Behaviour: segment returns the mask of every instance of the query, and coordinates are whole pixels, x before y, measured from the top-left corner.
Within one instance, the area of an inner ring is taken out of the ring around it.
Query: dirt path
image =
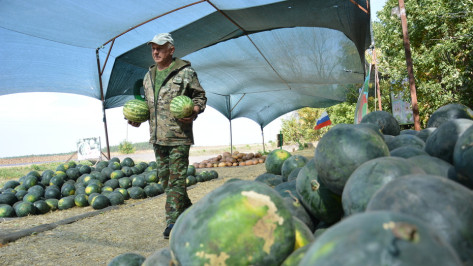
[[[165,196],[161,195],[156,197],[140,200],[127,200],[125,204],[116,209],[104,212],[98,215],[80,220],[70,224],[60,225],[53,229],[24,237],[0,247],[0,265],[106,265],[114,257],[122,253],[131,252],[137,253],[147,257],[158,249],[169,245],[169,241],[162,238],[162,233],[165,227],[164,210]],[[219,174],[219,178],[198,184],[188,189],[189,196],[194,203],[210,192],[232,178],[238,178],[248,180],[253,180],[259,175],[265,172],[264,164],[249,166],[214,168]],[[24,217],[0,222],[0,234],[11,232],[44,224],[50,224],[65,219],[93,211],[92,207],[85,207],[53,212],[43,215]],[[313,149],[308,149],[292,153],[304,155],[309,158],[313,156]]]

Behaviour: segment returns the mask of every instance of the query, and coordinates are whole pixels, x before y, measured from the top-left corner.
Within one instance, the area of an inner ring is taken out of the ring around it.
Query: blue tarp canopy
[[[176,56],[191,61],[208,96],[208,103],[230,120],[240,117],[249,118],[263,127],[279,116],[302,107],[327,107],[344,101],[347,92],[362,83],[364,78],[364,53],[371,43],[369,1],[365,0],[209,0],[205,1],[183,0],[166,1],[162,0],[102,0],[98,1],[46,0],[31,1],[19,0],[2,0],[0,4],[0,95],[25,92],[58,92],[79,94],[102,100],[106,109],[120,106],[133,97],[133,85],[143,77],[149,66],[154,63],[147,43],[156,33],[169,32],[175,37]]]

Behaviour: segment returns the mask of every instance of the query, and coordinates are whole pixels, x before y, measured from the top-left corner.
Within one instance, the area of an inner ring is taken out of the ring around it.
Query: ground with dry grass
[[[4,245],[0,247],[0,265],[106,265],[114,257],[122,253],[131,252],[137,253],[147,257],[160,248],[167,247],[170,243],[161,236],[165,226],[164,210],[165,198],[164,194],[156,197],[140,200],[127,200],[124,205],[101,212],[96,215],[81,219],[69,224],[61,224],[48,231],[35,233]],[[229,179],[236,178],[247,180],[253,180],[259,175],[265,172],[264,163],[259,165],[214,168],[219,174],[220,178],[200,183],[189,188],[189,196],[193,202],[197,202],[208,193],[222,185]],[[54,224],[60,221],[94,211],[91,207],[77,208],[67,210],[57,211],[46,214],[6,220],[0,222],[0,236],[43,225]],[[290,151],[294,154],[298,154],[311,158],[314,152],[313,148],[300,151]]]

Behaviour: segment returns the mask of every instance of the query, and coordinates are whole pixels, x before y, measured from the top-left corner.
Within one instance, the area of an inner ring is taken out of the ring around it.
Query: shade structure
[[[19,0],[5,0],[0,2],[0,95],[24,92],[59,92],[80,94],[103,100],[105,109],[119,107],[134,96],[134,86],[144,75],[153,62],[146,42],[159,32],[169,32],[173,35],[176,46],[176,56],[191,61],[208,96],[208,103],[230,120],[240,117],[247,117],[263,127],[279,116],[302,107],[327,107],[344,101],[348,91],[364,80],[364,52],[371,43],[369,7],[369,0],[299,0],[285,1],[263,0],[155,1],[141,1],[110,0],[96,1],[40,0],[35,2]]]

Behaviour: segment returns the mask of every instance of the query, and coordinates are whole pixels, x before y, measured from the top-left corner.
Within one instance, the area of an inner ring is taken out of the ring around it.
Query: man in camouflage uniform
[[[174,224],[179,215],[192,204],[188,196],[186,188],[186,174],[189,161],[189,148],[194,142],[193,138],[192,123],[199,114],[203,112],[206,106],[206,100],[205,92],[198,81],[197,74],[191,66],[190,62],[173,57],[174,49],[174,42],[170,33],[162,33],[155,36],[147,45],[151,45],[152,56],[156,64],[150,67],[148,73],[144,76],[143,84],[145,96],[150,112],[149,122],[150,126],[150,141],[153,145],[156,157],[158,175],[165,189],[167,198],[165,207],[167,227],[163,234],[167,240]],[[172,116],[169,110],[171,100],[178,95],[185,95],[191,98],[194,103],[193,114],[189,117],[177,119]],[[130,125],[137,126],[141,124],[129,121]]]

